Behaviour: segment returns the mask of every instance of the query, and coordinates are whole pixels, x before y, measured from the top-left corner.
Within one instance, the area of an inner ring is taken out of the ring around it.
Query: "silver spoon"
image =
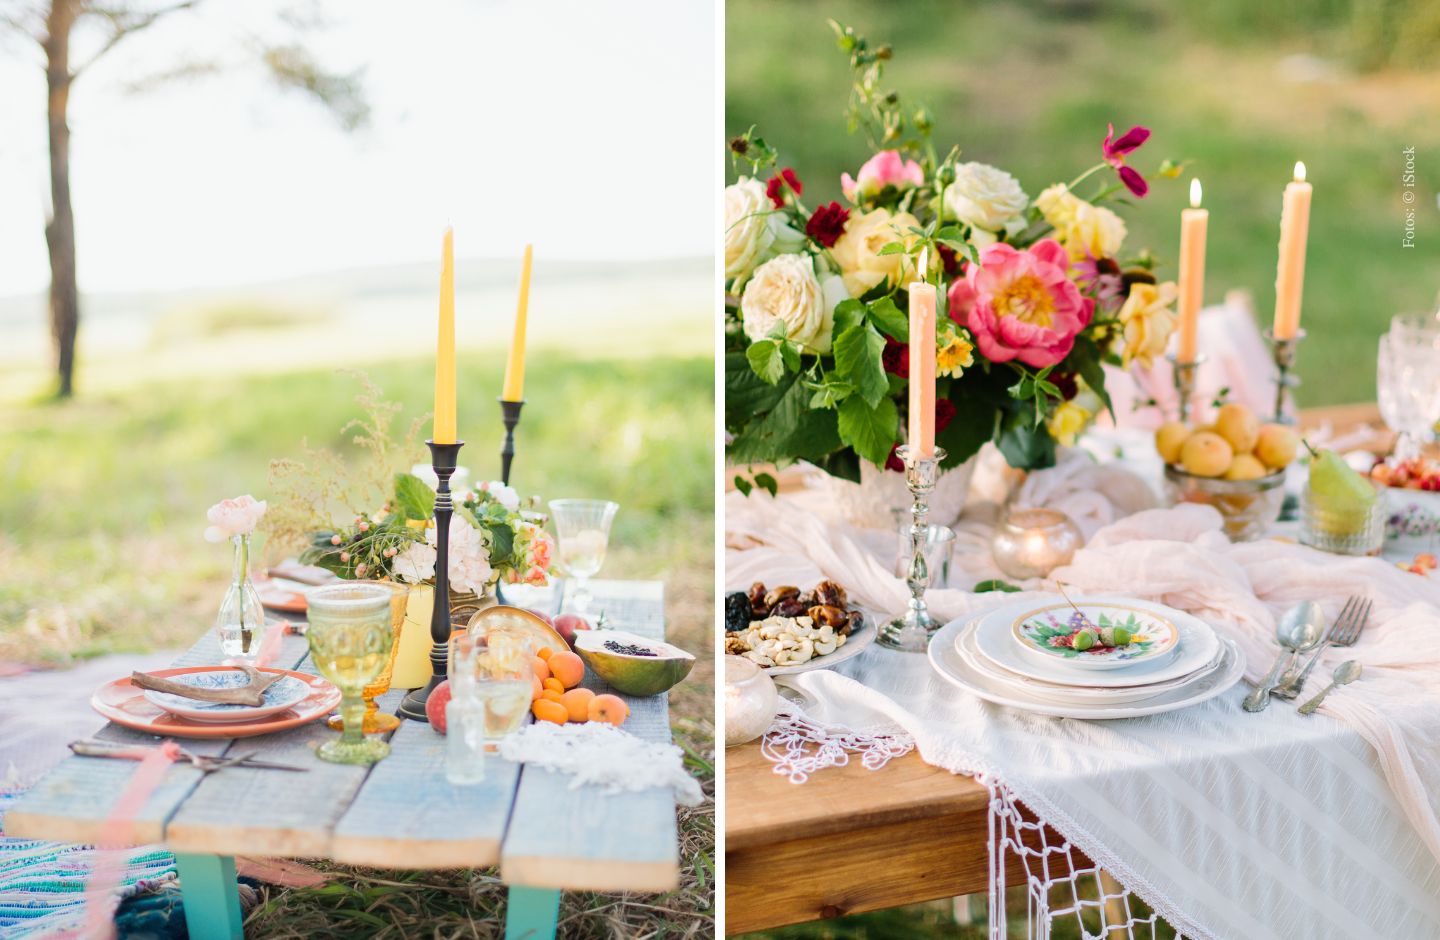
[[[1293,606],[1286,611],[1276,628],[1276,639],[1283,648],[1266,677],[1242,702],[1242,707],[1249,712],[1260,712],[1268,706],[1271,692],[1276,686],[1285,667],[1297,654],[1318,644],[1323,634],[1324,614],[1318,602],[1306,601]]]
[[[1298,709],[1299,713],[1305,715],[1312,714],[1319,706],[1329,693],[1337,687],[1351,683],[1360,677],[1362,670],[1362,664],[1357,660],[1349,660],[1340,664],[1333,673],[1333,681],[1314,697],[1303,704]]]

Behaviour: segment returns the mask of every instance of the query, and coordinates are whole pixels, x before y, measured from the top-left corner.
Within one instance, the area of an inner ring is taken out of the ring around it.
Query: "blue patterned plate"
[[[299,679],[288,675],[267,687],[263,695],[264,705],[256,706],[204,702],[168,693],[146,690],[143,697],[150,703],[173,714],[196,721],[215,723],[247,722],[268,717],[290,709],[315,691]],[[250,681],[242,671],[232,669],[177,674],[167,677],[172,681],[199,688],[225,689],[243,687]],[[262,673],[274,673],[282,670],[260,669]]]

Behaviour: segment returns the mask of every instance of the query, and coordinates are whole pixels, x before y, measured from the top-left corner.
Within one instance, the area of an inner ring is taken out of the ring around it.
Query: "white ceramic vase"
[[[821,485],[828,488],[837,509],[846,521],[859,527],[891,530],[897,526],[896,510],[909,510],[913,499],[902,473],[875,467],[867,461],[862,461],[860,483],[817,472]],[[958,519],[964,507],[976,459],[972,458],[943,473],[929,499],[930,511],[928,520],[931,525],[951,526]]]

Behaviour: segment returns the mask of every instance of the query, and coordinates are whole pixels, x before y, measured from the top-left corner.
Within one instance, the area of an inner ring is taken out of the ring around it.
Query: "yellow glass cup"
[[[401,631],[405,623],[408,598],[410,587],[401,583],[388,581],[364,583],[381,585],[391,591],[390,604],[391,627],[393,639],[390,651],[379,675],[363,689],[362,696],[365,706],[365,711],[361,729],[364,734],[386,733],[394,730],[401,724],[397,715],[379,712],[376,699],[389,691],[393,670],[400,644]],[[342,715],[334,714],[327,721],[327,726],[333,730],[344,731],[344,720]]]

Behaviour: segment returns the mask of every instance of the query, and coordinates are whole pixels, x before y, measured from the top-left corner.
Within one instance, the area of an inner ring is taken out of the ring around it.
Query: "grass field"
[[[52,665],[109,651],[183,648],[209,627],[229,573],[230,549],[202,541],[206,507],[220,498],[248,492],[264,499],[270,458],[298,455],[304,442],[355,453],[340,428],[358,414],[356,377],[333,369],[228,375],[212,361],[206,378],[146,379],[142,356],[125,387],[61,404],[0,404],[0,659]],[[602,577],[665,580],[669,637],[700,659],[690,678],[672,693],[672,727],[705,791],[713,796],[713,357],[706,355],[595,357],[540,348],[532,351],[512,481],[523,495],[605,497],[621,503]],[[345,869],[339,882],[317,889],[270,889],[247,924],[247,936],[460,936],[504,903],[495,872],[404,873]],[[713,802],[679,814],[684,876],[681,890],[665,896],[566,894],[566,937],[701,935],[713,930],[714,846]],[[461,458],[478,481],[498,476],[500,356],[461,353]],[[427,357],[369,364],[365,370],[392,400],[406,404],[397,429],[430,409],[433,361]]]
[[[1302,406],[1374,399],[1375,341],[1392,313],[1429,309],[1435,304],[1440,258],[1439,167],[1423,162],[1440,149],[1440,71],[1407,71],[1385,63],[1434,62],[1414,50],[1440,46],[1433,4],[1379,4],[1358,4],[1342,0],[1285,0],[1279,3],[1170,4],[1154,0],[1029,0],[1012,4],[918,0],[883,5],[856,0],[732,0],[727,5],[726,131],[733,136],[753,125],[805,181],[807,205],[839,197],[839,173],[855,171],[868,154],[863,137],[847,135],[843,116],[850,71],[825,21],[830,16],[895,49],[884,84],[934,112],[939,150],[958,143],[966,159],[995,164],[1014,173],[1031,196],[1097,162],[1107,123],[1148,125],[1155,131],[1136,166],[1152,171],[1163,158],[1191,159],[1211,211],[1206,295],[1213,304],[1235,287],[1251,291],[1262,325],[1268,326],[1272,307],[1281,193],[1297,159],[1305,161],[1315,187],[1303,320],[1309,334],[1300,356]],[[1185,181],[1157,180],[1149,197],[1127,212],[1130,251],[1150,246],[1173,279]],[[1401,249],[1403,148],[1414,146],[1420,155],[1416,249]],[[1405,28],[1394,38],[1379,35],[1397,22]],[[1388,11],[1372,23],[1365,10]]]

